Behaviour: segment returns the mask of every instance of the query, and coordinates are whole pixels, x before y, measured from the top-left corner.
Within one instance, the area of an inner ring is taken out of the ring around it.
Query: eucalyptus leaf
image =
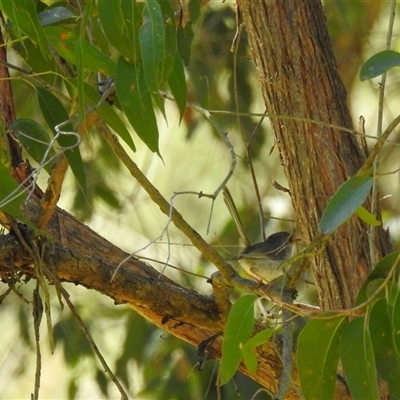
[[[44,56],[48,58],[49,56],[48,44],[37,12],[35,2],[33,1],[22,0],[16,1],[4,0],[0,0],[0,7],[2,11],[12,22],[11,29],[13,29],[22,42],[23,33],[27,35],[31,41],[37,45]]]
[[[121,56],[117,64],[115,79],[117,92],[120,103],[130,123],[143,142],[147,145],[150,150],[159,154],[158,139],[159,135],[156,118],[154,112],[151,94],[146,84],[143,69],[139,64],[134,65],[130,64]]]
[[[238,368],[242,357],[242,351],[243,345],[250,339],[254,324],[254,303],[257,298],[255,295],[245,295],[238,299],[233,305],[228,317],[222,348],[222,356],[220,366],[220,384],[223,385],[231,380]]]
[[[168,79],[168,83],[179,109],[180,115],[180,120],[182,120],[185,111],[187,98],[187,88],[184,68],[181,59],[177,53],[175,59],[174,67],[170,76]]]
[[[62,6],[55,6],[57,7],[53,7],[46,9],[46,10],[39,13],[38,15],[40,22],[41,25],[44,26],[53,25],[64,21],[69,19],[74,18],[74,16],[71,11],[66,8]]]
[[[102,28],[111,45],[115,47],[120,53],[130,61],[133,62],[139,61],[140,55],[138,36],[141,23],[141,15],[136,3],[135,1],[117,0],[97,0],[98,6],[99,16]]]
[[[369,297],[370,289],[372,282],[379,279],[385,279],[390,271],[393,267],[396,262],[397,264],[397,271],[400,271],[400,253],[396,252],[388,255],[381,259],[374,268],[369,275],[359,291],[356,301],[356,305],[359,305],[367,301]]]
[[[38,101],[40,108],[47,123],[55,135],[56,133],[55,127],[63,122],[67,121],[69,117],[67,112],[59,99],[50,92],[45,89],[37,87]],[[64,148],[70,148],[64,152],[73,173],[83,194],[86,194],[86,176],[83,162],[79,147],[80,146],[76,146],[77,138],[75,135],[62,134],[58,137],[57,141],[60,146]],[[61,129],[65,132],[73,132],[73,128],[71,124],[67,124]]]
[[[386,72],[391,68],[395,67],[400,66],[400,53],[392,50],[385,50],[374,55],[367,60],[362,66],[359,75],[360,80],[363,81],[376,77]]]
[[[270,328],[263,331],[259,332],[246,342],[243,347],[242,352],[244,361],[247,368],[251,373],[256,374],[257,370],[258,362],[258,358],[255,349],[259,346],[263,345],[272,336],[276,329]]]
[[[391,315],[392,317],[391,308],[387,303],[387,299],[384,298],[377,301],[373,306],[369,315],[369,328],[378,372],[381,378],[388,383],[391,398],[400,399],[400,383],[399,379],[400,375],[400,360],[399,355],[396,350],[393,338],[394,327],[392,326]]]
[[[48,130],[34,120],[26,118],[14,120],[9,129],[13,130],[15,135],[28,154],[40,165],[44,164],[56,155],[54,148],[50,147],[50,143],[51,139]],[[49,173],[51,167],[48,163],[44,167]]]
[[[399,290],[395,299],[392,311],[392,315],[390,317],[393,325],[392,336],[396,351],[397,358],[400,358],[400,292]]]
[[[377,220],[377,219],[374,215],[364,208],[364,207],[361,206],[357,208],[355,212],[360,219],[372,226],[377,226],[381,225],[381,222]]]
[[[78,63],[77,56],[77,50],[83,55],[82,60],[83,67],[92,71],[99,72],[105,75],[113,76],[115,71],[115,65],[114,61],[87,41],[81,38],[76,34],[60,27],[53,26],[49,26],[44,28],[45,35],[49,41],[54,47],[59,54],[69,62],[75,65]]]
[[[319,231],[324,234],[329,234],[336,230],[341,225],[359,208],[366,199],[372,186],[373,179],[370,170],[361,175],[357,175],[349,179],[339,187],[337,191],[330,200],[324,211],[318,227]]]
[[[20,220],[26,221],[26,219],[21,212],[21,208],[22,204],[26,199],[26,194],[23,189],[19,186],[6,167],[1,161],[0,164],[0,182],[1,180],[0,189],[0,210],[7,213],[13,217]]]
[[[158,91],[160,84],[159,70],[162,62],[165,56],[165,31],[163,18],[160,6],[156,0],[147,0],[144,6],[143,15],[143,24],[139,32],[139,37],[142,59],[144,74],[147,85],[150,91],[151,92]]]
[[[359,317],[349,322],[342,335],[340,351],[342,364],[347,384],[354,400],[379,399],[379,390],[377,382],[377,374],[372,344],[368,328],[365,317]]]
[[[339,357],[339,353],[340,337],[346,325],[346,318],[342,315],[331,312],[327,312],[309,321],[300,334],[298,340],[297,363],[302,391],[305,399],[333,399],[335,391],[336,375]]]

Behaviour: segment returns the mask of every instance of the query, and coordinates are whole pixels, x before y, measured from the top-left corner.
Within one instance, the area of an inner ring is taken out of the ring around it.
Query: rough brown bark
[[[15,112],[13,102],[12,91],[9,72],[7,67],[0,64],[0,124],[7,130],[9,126],[15,119]],[[2,135],[2,151],[9,150],[12,165],[15,167],[22,162],[21,152],[17,143],[9,134],[5,135]],[[2,34],[0,29],[0,61],[5,62],[7,61],[7,48],[4,42]],[[2,15],[0,12],[0,21],[3,21]],[[5,140],[6,136],[8,140]]]
[[[357,136],[340,130],[312,123],[310,119],[350,129],[352,124],[346,101],[346,92],[337,70],[326,26],[324,13],[319,0],[298,1],[268,0],[257,1],[239,0],[238,7],[245,25],[253,58],[256,65],[268,114],[283,116],[271,119],[290,188],[292,202],[296,216],[298,229],[305,242],[309,243],[316,236],[318,223],[329,199],[346,179],[355,174],[365,159],[365,151]],[[325,309],[347,308],[352,306],[360,286],[371,268],[368,227],[357,218],[353,218],[331,237],[325,252],[312,258],[312,263],[321,307]],[[390,248],[383,228],[378,228],[376,250],[379,258]]]

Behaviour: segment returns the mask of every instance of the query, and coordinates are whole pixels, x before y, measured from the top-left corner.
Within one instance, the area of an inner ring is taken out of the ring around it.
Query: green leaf
[[[74,16],[71,11],[66,8],[61,6],[56,6],[58,7],[53,7],[49,8],[44,11],[40,12],[38,15],[40,22],[41,25],[44,26],[53,25],[74,17]]]
[[[381,222],[377,220],[377,219],[374,215],[364,208],[364,207],[361,206],[357,208],[356,213],[361,220],[372,226],[377,226],[381,225]]]
[[[55,131],[54,127],[65,120],[69,119],[69,115],[62,104],[55,95],[54,95],[49,91],[41,87],[36,87],[37,93],[38,103],[41,110],[44,118],[47,124],[55,135]],[[72,125],[68,125],[68,129],[72,130]]]
[[[220,366],[220,384],[223,385],[227,383],[233,377],[239,366],[242,355],[242,351],[243,345],[247,342],[251,335],[254,324],[254,303],[257,298],[255,295],[245,295],[238,299],[234,304],[229,314],[222,347],[222,356]]]
[[[333,399],[335,390],[337,368],[339,357],[339,351],[340,337],[345,327],[347,322],[345,317],[331,312],[327,312],[314,319],[310,320],[301,332],[298,339],[297,363],[302,391],[305,399]]]
[[[201,13],[201,9],[202,5],[201,0],[190,0],[189,3],[188,7],[190,16],[190,21],[193,23],[197,22],[197,21],[200,17]]]
[[[113,76],[115,71],[115,63],[106,54],[102,52],[85,40],[80,38],[77,34],[66,30],[60,27],[44,27],[45,34],[49,41],[54,47],[59,54],[69,62],[77,66],[78,61],[76,55],[77,42],[79,43],[80,49],[83,55],[82,63],[84,68],[110,76]]]
[[[165,41],[164,46],[165,48],[159,73],[160,86],[167,82],[174,68],[177,51],[177,37],[176,28],[175,24],[176,16],[170,2],[159,2],[161,10],[163,16],[165,32]]]
[[[76,58],[76,71],[77,95],[79,114],[83,122],[85,121],[86,117],[85,105],[84,96],[84,58],[85,58],[81,40],[76,41],[74,50]]]
[[[71,316],[67,316],[58,321],[54,326],[53,332],[54,334],[54,339],[56,346],[62,346],[65,361],[68,367],[76,366],[84,357],[93,357],[92,349],[84,333],[76,323],[76,320]]]
[[[374,55],[367,60],[362,66],[360,70],[359,77],[361,81],[364,81],[378,76],[386,72],[391,68],[398,66],[400,66],[400,53],[396,52],[392,50],[385,50]]]
[[[0,209],[15,218],[22,220],[26,222],[26,218],[22,215],[21,208],[22,204],[26,199],[26,194],[23,189],[19,187],[17,183],[8,170],[4,164],[0,161],[0,182],[1,180],[0,189]]]
[[[258,346],[262,345],[272,336],[275,331],[276,330],[272,328],[270,328],[265,330],[258,333],[250,339],[245,343],[242,350],[243,358],[245,364],[247,368],[251,373],[256,374],[257,370],[258,362],[258,358],[255,350]]]
[[[391,319],[393,326],[392,334],[393,336],[393,341],[395,345],[397,357],[400,357],[400,292],[398,292],[394,302],[392,314]]]
[[[115,0],[111,1],[107,0],[98,0],[98,10],[102,28],[111,45],[115,47],[124,57],[133,62],[138,61],[139,46],[138,35],[140,20],[141,16],[136,4],[136,2],[130,1]]]
[[[90,23],[89,19],[91,15],[92,11],[92,7],[91,7],[93,0],[87,0],[85,6],[85,10],[82,16],[80,27],[79,36],[80,40],[77,40],[74,47],[74,50],[76,58],[76,70],[77,94],[79,114],[81,119],[81,123],[85,123],[86,116],[84,96],[84,73],[85,59],[88,57],[83,46],[87,27]],[[101,54],[106,54],[104,53],[100,51]]]
[[[180,112],[180,121],[182,120],[185,110],[186,106],[187,88],[186,83],[185,72],[182,64],[182,60],[180,58],[177,54],[175,58],[175,62],[173,70],[168,80],[169,86],[177,104]]]
[[[39,106],[47,123],[52,130],[56,135],[55,126],[69,119],[68,113],[58,98],[48,91],[42,88],[38,87],[37,92]],[[83,162],[80,151],[79,146],[76,146],[64,152],[72,171],[83,193],[86,194],[86,176]],[[61,134],[57,140],[58,144],[63,147],[71,147],[77,144],[77,138],[73,135],[69,135]],[[62,127],[62,131],[72,132],[73,128],[71,124]]]
[[[117,135],[121,137],[130,148],[134,151],[137,151],[130,133],[120,118],[111,106],[107,102],[103,102],[100,106],[96,108],[96,111],[105,122],[114,130]],[[96,106],[100,100],[100,96],[98,92],[91,86],[85,83],[84,88],[84,93],[86,102],[92,107]],[[75,86],[75,80],[71,79],[68,81]]]
[[[146,82],[150,92],[154,92],[159,89],[160,83],[159,70],[165,55],[165,31],[163,18],[160,6],[156,0],[147,0],[144,6],[143,15],[144,22],[139,32],[139,37],[142,59],[144,74]]]
[[[358,294],[355,305],[359,305],[367,301],[369,297],[368,295],[370,287],[373,281],[380,279],[385,279],[392,268],[396,262],[400,254],[399,252],[395,252],[397,253],[392,253],[386,256],[378,262],[365,281],[362,286]],[[398,261],[397,266],[398,264],[397,270],[399,270],[400,263]]]
[[[13,130],[16,136],[21,144],[27,152],[37,163],[41,165],[48,161],[56,155],[54,148],[50,148],[50,140],[49,132],[44,127],[34,120],[24,118],[15,120],[10,126],[10,129]],[[45,168],[48,172],[52,169],[48,163]]]
[[[48,44],[41,25],[37,11],[35,2],[32,0],[20,0],[16,1],[2,0],[0,2],[0,7],[4,14],[13,22],[12,29],[15,29],[18,37],[22,40],[22,32],[28,36],[33,43],[37,44],[43,54],[47,57],[49,56]]]
[[[194,33],[192,27],[192,23],[188,22],[184,28],[178,28],[177,35],[177,45],[179,54],[183,61],[186,66],[190,64],[191,47],[194,36]]]
[[[133,128],[144,143],[148,146],[150,150],[159,154],[158,141],[159,134],[155,115],[153,107],[151,95],[146,84],[142,67],[138,65],[130,65],[124,58],[120,57],[117,64],[115,78],[117,93],[121,106]]]
[[[360,317],[349,322],[343,333],[341,341],[341,360],[346,380],[352,396],[353,400],[379,399],[379,391],[377,381],[377,376],[372,344],[369,332],[366,325],[365,317]]]
[[[372,186],[373,179],[371,175],[371,171],[368,171],[361,175],[357,175],[349,179],[344,183],[340,187],[330,200],[323,214],[318,228],[321,233],[325,234],[329,234],[333,232],[351,216],[366,199]]]
[[[400,361],[393,339],[393,333],[394,331],[389,316],[389,306],[386,299],[381,299],[374,304],[370,312],[369,319],[369,328],[378,372],[381,378],[388,383],[391,398],[395,398],[400,399],[400,383],[399,379],[400,375]]]

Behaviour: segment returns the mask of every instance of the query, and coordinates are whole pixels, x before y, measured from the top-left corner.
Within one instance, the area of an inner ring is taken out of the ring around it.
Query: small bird
[[[280,267],[282,263],[291,257],[293,248],[293,236],[288,232],[283,231],[274,233],[268,237],[265,241],[252,245],[251,244],[245,232],[241,221],[231,195],[227,187],[223,189],[224,196],[224,200],[238,229],[238,232],[244,245],[244,249],[233,259],[238,261],[246,273],[255,280],[261,282],[268,282],[277,278],[284,273]]]
[[[234,259],[238,261],[246,273],[254,279],[258,281],[271,281],[283,274],[282,268],[281,270],[280,265],[292,256],[292,249],[293,239],[290,233],[282,231],[274,233],[268,237],[265,241],[245,247]]]

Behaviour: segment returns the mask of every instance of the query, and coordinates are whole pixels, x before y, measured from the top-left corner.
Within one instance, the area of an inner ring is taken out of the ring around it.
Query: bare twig
[[[387,73],[385,72],[382,77],[379,89],[378,110],[377,138],[381,138],[382,134],[383,114],[385,89]],[[392,0],[386,42],[386,50],[390,49],[392,40],[396,9],[397,0]],[[371,262],[371,265],[375,265],[377,260],[375,240],[376,242],[376,227],[371,225],[369,228],[369,234],[368,236]],[[371,208],[371,212],[374,216],[377,212],[379,201],[379,192],[376,179],[374,179],[372,189]],[[373,164],[374,166],[374,176],[379,168],[379,154],[377,154]]]
[[[39,395],[41,372],[41,360],[40,337],[40,325],[42,317],[43,311],[43,306],[42,301],[40,296],[39,285],[39,281],[38,281],[33,293],[33,302],[32,306],[33,310],[33,315],[34,329],[36,349],[36,365],[35,378],[33,398],[35,400],[39,400]]]
[[[123,400],[128,400],[128,396],[125,391],[121,384],[109,367],[103,356],[99,350],[92,337],[87,327],[81,318],[74,305],[70,299],[68,291],[63,287],[56,276],[48,268],[45,271],[50,280],[55,284],[58,290],[61,294],[68,306],[72,314],[85,336],[105,371],[115,385],[119,391]]]

